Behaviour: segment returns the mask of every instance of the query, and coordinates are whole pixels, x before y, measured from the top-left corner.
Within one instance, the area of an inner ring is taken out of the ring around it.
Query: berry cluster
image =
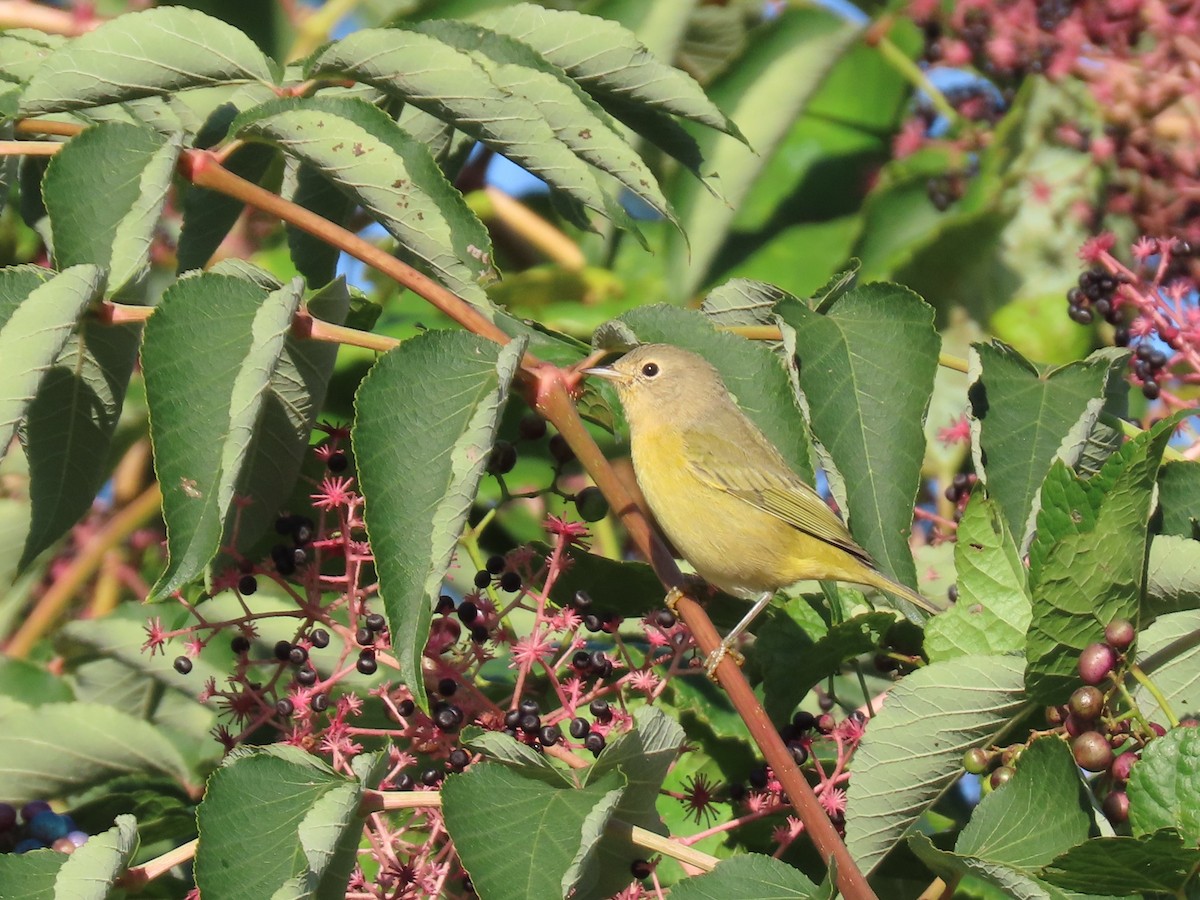
[[[70,816],[57,813],[44,801],[32,801],[23,805],[19,810],[7,803],[0,803],[0,853],[14,852],[19,854],[34,850],[49,848],[59,852],[69,854],[87,841],[88,835],[77,828]]]
[[[1115,276],[1101,268],[1092,268],[1082,273],[1079,277],[1077,287],[1072,287],[1067,294],[1069,317],[1075,322],[1085,325],[1091,324],[1097,315],[1113,325],[1120,325],[1124,319],[1115,296],[1119,281]]]

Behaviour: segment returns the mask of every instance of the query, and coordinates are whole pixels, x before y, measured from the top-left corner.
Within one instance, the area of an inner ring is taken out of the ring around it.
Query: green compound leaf
[[[1028,704],[1023,691],[1021,659],[1007,656],[971,656],[931,664],[906,677],[892,689],[882,710],[870,721],[854,761],[847,803],[846,845],[865,872],[874,869],[928,805],[961,775],[963,752],[993,739]]]
[[[80,317],[89,304],[99,298],[104,285],[103,271],[94,265],[79,265],[56,274],[34,266],[11,267],[0,270],[0,448],[7,448],[16,429],[35,397],[43,378],[68,343]]]
[[[959,836],[954,852],[961,855],[975,857],[1028,870],[1044,864],[1087,838],[1091,820],[1091,809],[1078,768],[1067,745],[1055,736],[1035,740],[1021,755],[1013,778],[1001,788],[984,797]]]
[[[869,284],[853,289],[830,304],[825,314],[816,313],[800,302],[783,301],[777,308],[781,321],[794,330],[801,388],[806,396],[813,433],[831,458],[845,485],[848,523],[857,540],[870,552],[883,571],[909,586],[916,584],[916,572],[908,540],[925,447],[923,423],[936,372],[940,340],[933,326],[933,310],[911,291],[895,285]]]
[[[1027,636],[1027,686],[1033,700],[1042,703],[1062,703],[1078,683],[1078,654],[1089,644],[1102,639],[1105,626],[1118,617],[1138,622],[1145,582],[1149,520],[1154,487],[1161,457],[1175,425],[1172,417],[1130,441],[1107,460],[1099,473],[1086,480],[1077,478],[1060,460],[1054,463],[1042,486],[1036,536],[1030,548],[1029,581],[1034,610]],[[1103,566],[1088,562],[1103,560]]]
[[[156,469],[163,494],[163,510],[168,532],[169,564],[151,592],[158,599],[204,573],[237,519],[246,523],[245,542],[278,512],[277,504],[287,495],[297,472],[315,409],[304,406],[305,394],[325,385],[304,357],[293,358],[296,348],[290,338],[291,323],[300,303],[301,280],[270,292],[247,279],[205,272],[176,282],[166,292],[146,328],[142,352]],[[332,354],[318,349],[316,368],[329,367]],[[239,496],[252,500],[248,505],[234,502]]]
[[[498,763],[483,762],[445,780],[442,789],[443,810],[447,830],[480,896],[546,898],[565,897],[570,887],[568,872],[576,868],[585,853],[585,832],[595,833],[597,822],[588,822],[594,810],[605,821],[625,789],[624,779],[614,771],[594,780],[581,789],[550,784],[543,777]],[[588,885],[579,885],[574,897],[594,897]]]
[[[94,703],[53,703],[0,714],[0,796],[15,804],[48,797],[60,797],[78,793],[119,775],[139,773],[163,774],[185,783],[189,773],[180,752],[151,724],[111,706]]]
[[[1188,846],[1195,847],[1200,841],[1200,729],[1193,727],[1175,727],[1148,745],[1133,768],[1127,790],[1130,802],[1130,826],[1135,836],[1144,836],[1165,828],[1175,828]]]
[[[1184,896],[1186,887],[1200,868],[1200,850],[1194,846],[1186,846],[1176,831],[1164,830],[1139,838],[1122,836],[1097,838],[1085,841],[1054,859],[1041,870],[1040,877],[1064,890],[1085,891],[1102,884],[1106,890],[1137,896],[1156,894]]]
[[[667,262],[672,293],[678,298],[689,298],[704,282],[715,257],[729,235],[737,210],[774,152],[836,62],[852,46],[859,34],[859,27],[830,12],[814,7],[792,7],[756,32],[745,52],[711,88],[711,97],[738,122],[746,139],[707,131],[697,139],[707,168],[719,174],[717,197],[703,183],[691,178],[676,180],[668,194],[677,211],[683,230],[668,237]]]
[[[1005,344],[972,344],[968,397],[976,468],[991,497],[1001,506],[1009,529],[1022,551],[1026,548],[1039,505],[1039,491],[1055,458],[1073,466],[1086,445],[1085,437],[1103,409],[1107,382],[1127,354],[1109,349],[1095,352],[1088,359],[1041,371]]]
[[[64,533],[88,511],[108,472],[110,445],[121,414],[125,394],[136,360],[142,330],[140,325],[107,325],[85,318],[44,375],[21,428],[21,439],[29,461],[32,519],[19,565],[23,568]]]
[[[602,190],[590,167],[557,137],[537,106],[518,94],[511,93],[493,81],[487,71],[470,56],[428,34],[400,29],[366,29],[353,33],[330,46],[315,59],[309,70],[310,77],[349,78],[371,85],[454,126],[537,175],[575,201],[632,230],[632,221],[615,199]]]
[[[241,114],[231,127],[231,132],[242,139],[267,141],[323,175],[382,225],[400,242],[403,258],[476,305],[489,305],[479,279],[495,274],[490,263],[491,245],[487,230],[467,206],[461,194],[451,186],[426,148],[413,140],[385,113],[360,99],[318,97],[272,101]]]
[[[672,900],[772,900],[821,900],[830,896],[828,892],[818,887],[801,872],[788,864],[769,856],[757,854],[747,854],[722,861],[710,872],[678,882],[671,890]]]
[[[1024,649],[1031,612],[1026,571],[998,505],[979,491],[971,496],[956,533],[955,566],[959,598],[956,604],[927,623],[923,647],[931,662],[961,656],[1018,652]]]
[[[681,117],[735,136],[740,134],[734,124],[706,95],[698,83],[684,72],[656,59],[629,30],[612,21],[571,11],[554,10],[530,3],[521,3],[478,17],[481,24],[526,43],[600,100],[617,99]]]
[[[527,342],[519,338],[502,347],[464,332],[434,331],[417,336],[384,356],[360,385],[356,398],[353,448],[367,508],[365,515],[380,581],[380,589],[402,678],[418,702],[425,705],[421,660],[440,587],[484,471],[511,382]]]
[[[172,5],[121,15],[64,44],[48,56],[37,69],[21,97],[20,112],[26,116],[79,109],[150,96],[170,95],[185,89],[234,83],[273,80],[270,63],[249,37],[220,20],[191,9]]]
[[[237,748],[209,779],[205,796],[197,811],[199,842],[195,863],[196,884],[207,899],[216,900],[250,897],[306,897],[327,900],[344,896],[364,824],[359,809],[364,784],[349,780],[298,748],[277,745],[264,748]]]
[[[50,161],[43,183],[43,197],[50,219],[55,259],[59,268],[90,262],[108,270],[108,293],[118,296],[135,286],[149,271],[149,253],[182,145],[178,137],[168,139],[147,127],[113,122],[90,127],[71,140]],[[104,189],[97,189],[96,172],[105,172]]]

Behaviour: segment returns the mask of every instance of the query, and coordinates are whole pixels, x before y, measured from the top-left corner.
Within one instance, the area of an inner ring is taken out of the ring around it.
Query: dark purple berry
[[[1109,645],[1102,643],[1094,643],[1087,646],[1080,654],[1078,666],[1080,675],[1085,684],[1096,685],[1100,683],[1109,675],[1116,663],[1116,653]]]
[[[439,598],[435,608],[435,613],[442,615],[447,615],[454,611],[455,605],[452,597],[443,594]]]
[[[475,621],[479,614],[479,610],[477,606],[473,601],[465,600],[458,606],[458,616],[460,620],[464,625],[471,626]]]
[[[441,782],[443,776],[442,772],[434,768],[430,768],[421,773],[421,783],[432,788]]]
[[[587,592],[583,590],[577,590],[572,598],[571,605],[578,611],[583,612],[592,606],[593,600]]]
[[[434,721],[438,728],[446,732],[452,732],[457,730],[462,724],[464,719],[464,715],[461,709],[455,705],[447,704],[438,708],[434,715]]]
[[[1115,757],[1109,771],[1115,783],[1122,783],[1128,781],[1133,767],[1138,760],[1138,756],[1132,752],[1126,752]]]
[[[448,762],[451,768],[456,771],[462,771],[469,764],[471,757],[469,752],[462,748],[457,748],[450,753],[448,758]]]
[[[319,628],[314,630],[309,634],[309,639],[315,649],[322,649],[328,646],[330,642],[330,634],[324,629]]]
[[[1073,692],[1068,703],[1070,714],[1081,721],[1090,722],[1095,720],[1102,713],[1104,706],[1104,697],[1102,692],[1096,687],[1090,685],[1079,688]]]
[[[493,575],[497,575],[504,571],[506,567],[506,562],[503,556],[497,555],[490,556],[485,564],[486,570]]]
[[[585,738],[590,731],[590,726],[586,719],[581,717],[577,717],[571,720],[568,730],[571,737],[577,740]]]
[[[499,585],[504,592],[514,593],[520,590],[522,585],[522,580],[520,576],[517,572],[509,571],[503,573],[499,579]]]
[[[485,569],[476,572],[473,583],[477,590],[481,590],[485,589],[491,584],[491,574]]]
[[[293,646],[288,655],[288,660],[292,665],[299,666],[304,664],[308,659],[308,652],[304,647],[298,646]]]
[[[1105,798],[1102,804],[1103,812],[1112,824],[1118,825],[1127,821],[1129,817],[1130,802],[1126,792],[1122,790],[1112,790]]]
[[[257,590],[258,585],[255,576],[247,574],[240,577],[238,583],[238,593],[248,596],[254,594]]]
[[[477,644],[481,644],[485,642],[489,639],[489,632],[486,626],[479,625],[472,628],[470,632],[472,641]]]
[[[449,697],[454,695],[458,688],[458,683],[454,678],[447,677],[439,680],[437,687],[437,692],[444,697]]]
[[[292,650],[292,644],[286,640],[281,640],[274,645],[273,652],[275,658],[282,662],[287,662]]]
[[[297,671],[295,675],[296,682],[302,686],[311,686],[317,682],[318,674],[315,669],[309,668],[302,668]]]
[[[288,698],[282,698],[276,702],[275,707],[276,713],[283,718],[288,718],[294,713],[294,704],[292,700]]]
[[[376,613],[366,615],[364,623],[369,630],[376,633],[382,632],[386,626],[386,621],[383,615]]]
[[[359,673],[365,675],[372,675],[377,671],[378,667],[375,651],[369,648],[364,648],[360,653],[359,657],[356,663],[356,668]]]
[[[410,791],[414,789],[416,783],[414,778],[408,773],[402,773],[396,778],[395,785],[398,791]]]
[[[192,671],[193,665],[192,660],[185,656],[179,656],[174,661],[173,666],[176,672],[182,675],[187,675]]]
[[[586,522],[595,522],[601,520],[608,514],[609,508],[608,503],[599,488],[593,486],[589,486],[580,491],[575,498],[576,509],[581,519]]]
[[[647,860],[641,859],[635,859],[630,866],[630,870],[635,879],[642,880],[649,878],[653,872],[653,868]]]
[[[312,710],[319,713],[324,711],[329,708],[330,700],[328,694],[324,693],[320,693],[313,697],[311,703]]]
[[[592,716],[603,725],[611,720],[613,715],[612,710],[608,702],[602,699],[596,699],[591,702],[589,706],[589,710]]]
[[[1112,764],[1114,757],[1112,749],[1107,739],[1097,731],[1086,731],[1073,739],[1071,745],[1076,763],[1083,769],[1093,772],[1098,772],[1108,769]]]
[[[605,738],[598,732],[593,731],[588,733],[584,741],[584,747],[595,756],[598,756],[605,746]]]
[[[359,627],[355,633],[356,642],[361,646],[370,646],[374,644],[375,639],[375,635],[369,628],[364,625]]]
[[[326,461],[326,465],[329,470],[336,474],[344,471],[349,467],[348,459],[345,453],[341,451],[335,451],[329,455]]]
[[[549,747],[558,744],[562,737],[561,729],[556,725],[548,725],[542,727],[539,732],[538,738],[543,747]]]
[[[561,434],[555,434],[549,440],[548,447],[551,455],[557,463],[562,464],[568,463],[575,458],[575,454]]]
[[[535,413],[531,412],[523,415],[518,424],[518,430],[521,438],[532,441],[539,440],[544,437],[547,431],[546,423],[544,419]]]
[[[410,699],[404,699],[397,706],[397,711],[402,717],[406,718],[410,717],[415,713],[416,709],[414,701]]]
[[[1136,637],[1136,629],[1130,621],[1125,619],[1118,619],[1111,622],[1105,629],[1105,642],[1116,651],[1121,652],[1128,650]]]
[[[494,475],[503,475],[511,472],[517,461],[517,451],[513,444],[504,440],[497,440],[490,453],[487,464],[487,471]]]

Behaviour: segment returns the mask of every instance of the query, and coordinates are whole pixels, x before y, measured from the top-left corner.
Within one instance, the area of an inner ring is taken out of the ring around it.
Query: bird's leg
[[[740,637],[772,600],[774,595],[774,591],[765,591],[755,602],[750,610],[726,636],[720,645],[708,657],[705,664],[705,671],[709,678],[715,681],[715,671],[726,654],[731,654],[737,664],[742,665],[745,657],[737,651],[734,646]]]

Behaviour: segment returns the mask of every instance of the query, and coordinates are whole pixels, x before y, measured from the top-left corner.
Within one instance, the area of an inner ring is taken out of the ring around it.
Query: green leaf
[[[363,784],[340,776],[318,759],[294,747],[279,745],[263,748],[237,748],[208,780],[206,794],[196,813],[200,840],[195,859],[196,885],[209,900],[225,898],[302,896],[324,898],[343,897],[355,856],[344,851],[347,843],[356,848],[364,825],[359,810]],[[263,814],[246,815],[249,809]]]
[[[46,703],[68,702],[73,699],[73,693],[67,682],[63,679],[27,661],[6,657],[0,657],[0,695],[7,696],[20,701],[24,704],[36,706]]]
[[[670,235],[667,245],[667,262],[673,294],[682,299],[690,296],[704,282],[712,262],[727,237],[738,208],[767,161],[835,63],[858,36],[860,28],[821,8],[790,8],[755,33],[746,52],[728,72],[711,87],[710,97],[739,123],[745,134],[746,144],[736,137],[708,132],[698,138],[705,165],[719,173],[720,198],[712,195],[702,183],[690,178],[676,180],[669,193],[688,241],[680,235]]]
[[[527,342],[519,339],[503,347],[463,332],[433,331],[414,337],[383,357],[361,383],[356,397],[353,445],[361,485],[369,507],[366,520],[380,581],[380,587],[401,677],[421,706],[425,705],[421,660],[440,587],[484,470],[510,384]]]
[[[281,196],[317,214],[339,226],[345,227],[355,207],[354,201],[310,164],[294,162],[286,168]],[[341,250],[290,223],[285,225],[291,260],[309,286],[326,284],[335,278]]]
[[[89,304],[100,296],[104,283],[103,270],[91,265],[81,265],[70,268],[56,275],[34,266],[11,267],[0,270],[0,386],[0,448],[7,448],[17,426],[35,397],[44,375],[51,367],[70,339],[80,317]]]
[[[1200,462],[1180,460],[1165,462],[1159,473],[1159,499],[1162,515],[1161,533],[1190,539],[1197,536],[1196,522],[1200,519]]]
[[[549,596],[560,606],[567,606],[578,590],[585,590],[592,598],[595,608],[612,611],[625,618],[639,617],[662,602],[666,591],[650,566],[642,562],[613,560],[594,554],[569,548],[565,554],[571,562],[554,582]]]
[[[743,278],[734,278],[713,289],[702,301],[701,310],[713,324],[719,327],[757,325],[773,325],[775,307],[783,299],[797,299],[791,294],[771,283]]]
[[[812,429],[845,483],[848,523],[857,540],[871,553],[882,570],[903,583],[915,585],[916,573],[908,540],[925,447],[923,422],[937,367],[939,339],[933,325],[933,311],[918,296],[897,285],[874,284],[858,287],[833,302],[822,315],[797,302],[784,302],[777,307],[782,322],[795,330],[796,354]]]
[[[1169,534],[1159,534],[1151,540],[1146,578],[1146,593],[1143,613],[1152,618],[1166,613],[1200,608],[1200,541]]]
[[[1013,778],[1001,788],[984,797],[959,836],[955,853],[1028,869],[1043,865],[1087,838],[1091,820],[1090,806],[1078,768],[1066,743],[1056,737],[1045,737],[1034,741],[1021,755]]]
[[[320,96],[312,98],[276,100],[245,112],[231,126],[232,133],[243,139],[267,141],[321,173],[383,225],[400,242],[404,258],[475,305],[488,305],[479,278],[495,274],[490,263],[491,244],[486,229],[467,206],[461,194],[449,184],[426,147],[411,140],[388,115],[362,100]]]
[[[1138,896],[1150,894],[1166,894],[1186,897],[1185,889],[1200,868],[1200,848],[1185,846],[1177,833],[1165,830],[1139,838],[1120,836],[1099,838],[1085,841],[1057,857],[1042,869],[1040,877],[1067,890],[1085,891],[1102,884],[1107,890]]]
[[[152,598],[162,597],[205,572],[236,517],[249,513],[264,521],[278,512],[274,505],[289,491],[300,460],[285,453],[272,464],[266,444],[281,439],[285,421],[295,424],[294,416],[314,415],[314,409],[288,410],[289,396],[279,394],[276,379],[292,375],[288,341],[292,319],[300,304],[300,280],[271,293],[244,279],[205,272],[176,282],[167,290],[146,328],[142,352],[156,470],[163,493],[163,512],[167,524],[169,563],[152,590]],[[264,476],[272,465],[274,478],[266,485],[248,480],[252,474]],[[237,495],[260,501],[239,510]],[[298,392],[310,385],[287,385]]]
[[[808,436],[788,373],[777,357],[765,346],[725,332],[716,331],[700,313],[664,305],[637,308],[621,316],[613,325],[623,327],[641,343],[663,342],[679,346],[704,356],[719,370],[726,385],[742,409],[774,444],[792,468],[811,483],[813,478],[810,462]],[[602,328],[597,334],[597,339],[604,333]]]
[[[21,98],[21,114],[26,116],[84,108],[149,96],[167,95],[191,88],[252,81],[272,82],[270,62],[246,35],[222,21],[195,10],[174,6],[123,14],[60,46],[44,60],[32,77]]]
[[[480,23],[529,45],[550,62],[562,69],[601,102],[611,99],[678,116],[735,136],[741,136],[736,125],[706,96],[703,90],[689,75],[655,58],[629,30],[612,21],[571,11],[550,9],[531,3],[519,3],[479,17]]]
[[[926,627],[923,648],[930,661],[966,656],[1020,652],[1025,648],[1026,632],[1032,615],[1025,569],[998,505],[980,491],[972,494],[956,532],[955,565],[959,598],[956,604],[929,621]]]
[[[882,710],[871,720],[855,757],[849,790],[846,823],[846,846],[865,872],[874,869],[920,813],[961,775],[964,751],[991,742],[1025,706],[1021,659],[1004,656],[971,656],[931,664],[913,672],[891,690]]]
[[[1147,745],[1132,771],[1127,789],[1130,803],[1130,826],[1135,836],[1143,836],[1164,828],[1176,828],[1186,845],[1194,847],[1200,842],[1200,729],[1193,727],[1176,727]]]
[[[13,28],[0,33],[0,80],[16,84],[22,84],[30,79],[40,66],[43,60],[67,40],[61,35],[51,34],[29,28]]]
[[[801,872],[788,864],[769,856],[758,854],[747,854],[722,861],[710,872],[688,878],[674,885],[671,890],[672,900],[793,900],[816,900],[826,895]]]
[[[569,886],[564,880],[580,854],[583,829],[594,808],[608,811],[624,789],[623,779],[614,771],[580,789],[554,786],[541,779],[501,764],[484,762],[475,764],[463,773],[447,777],[441,791],[446,827],[479,895],[486,897],[565,897]],[[588,885],[578,885],[579,896],[591,896]]]
[[[120,815],[109,830],[91,836],[85,844],[68,856],[51,850],[39,850],[19,855],[7,854],[0,856],[0,900],[57,900],[68,897],[74,900],[105,900],[114,895],[118,878],[125,872],[139,845],[137,823],[132,816]]]
[[[770,624],[759,628],[753,657],[763,674],[764,707],[773,722],[786,722],[797,706],[817,683],[837,671],[848,660],[876,650],[895,618],[891,612],[879,611],[856,616],[846,621],[833,624],[825,634],[814,641],[788,615],[781,613],[773,616]]]
[[[1175,712],[1200,710],[1200,611],[1194,609],[1163,615],[1138,635],[1136,663],[1151,680]],[[1134,700],[1148,719],[1165,723],[1167,719],[1157,700],[1144,685],[1138,683],[1133,690]]]
[[[74,794],[121,774],[153,772],[168,775],[180,781],[187,781],[188,773],[181,755],[152,725],[111,706],[91,703],[63,703],[16,711],[0,716],[0,795],[16,805],[30,800]]]
[[[90,127],[71,140],[52,158],[43,182],[43,195],[52,228],[55,262],[61,268],[90,262],[108,270],[108,293],[118,296],[131,290],[149,272],[149,254],[181,147],[180,138],[167,139],[147,127],[114,122]],[[98,170],[105,173],[104,190],[98,190],[94,179]]]
[[[558,139],[581,159],[613,176],[622,186],[668,220],[674,222],[674,214],[654,175],[630,145],[609,115],[560,68],[552,64],[519,40],[466,23],[442,20],[420,24],[418,30],[472,55],[489,73],[496,83],[523,97],[538,108]]]
[[[496,84],[483,67],[466,54],[430,35],[400,29],[365,29],[351,34],[330,46],[315,59],[309,70],[310,77],[347,77],[367,83],[456,127],[542,178],[574,200],[624,226],[632,223],[617,202],[602,190],[590,168],[559,140],[536,105]]]
[[[89,509],[109,470],[112,439],[120,418],[125,395],[136,360],[142,330],[140,325],[105,325],[86,318],[44,375],[27,413],[20,437],[29,460],[32,519],[20,563],[22,569],[74,525]]]
[[[1033,699],[1041,703],[1062,703],[1078,683],[1077,659],[1082,648],[1102,639],[1105,626],[1118,617],[1138,622],[1146,569],[1148,525],[1157,470],[1175,421],[1167,419],[1135,438],[1107,460],[1100,472],[1088,480],[1077,479],[1061,461],[1055,462],[1042,487],[1036,536],[1030,548],[1029,580],[1034,612],[1027,635],[1027,687]],[[1102,565],[1083,564],[1083,560],[1104,560]]]
[[[1022,552],[1026,547],[1036,518],[1042,484],[1055,458],[1073,466],[1083,445],[1082,440],[1104,406],[1105,387],[1118,364],[1124,364],[1125,351],[1102,350],[1092,354],[1088,359],[1040,371],[1011,348],[999,342],[971,345],[971,382],[968,392],[975,466],[991,497],[1000,505],[1009,528]]]
[[[57,900],[55,881],[58,874],[70,857],[49,849],[43,849],[18,855],[12,853],[0,854],[0,900]]]

